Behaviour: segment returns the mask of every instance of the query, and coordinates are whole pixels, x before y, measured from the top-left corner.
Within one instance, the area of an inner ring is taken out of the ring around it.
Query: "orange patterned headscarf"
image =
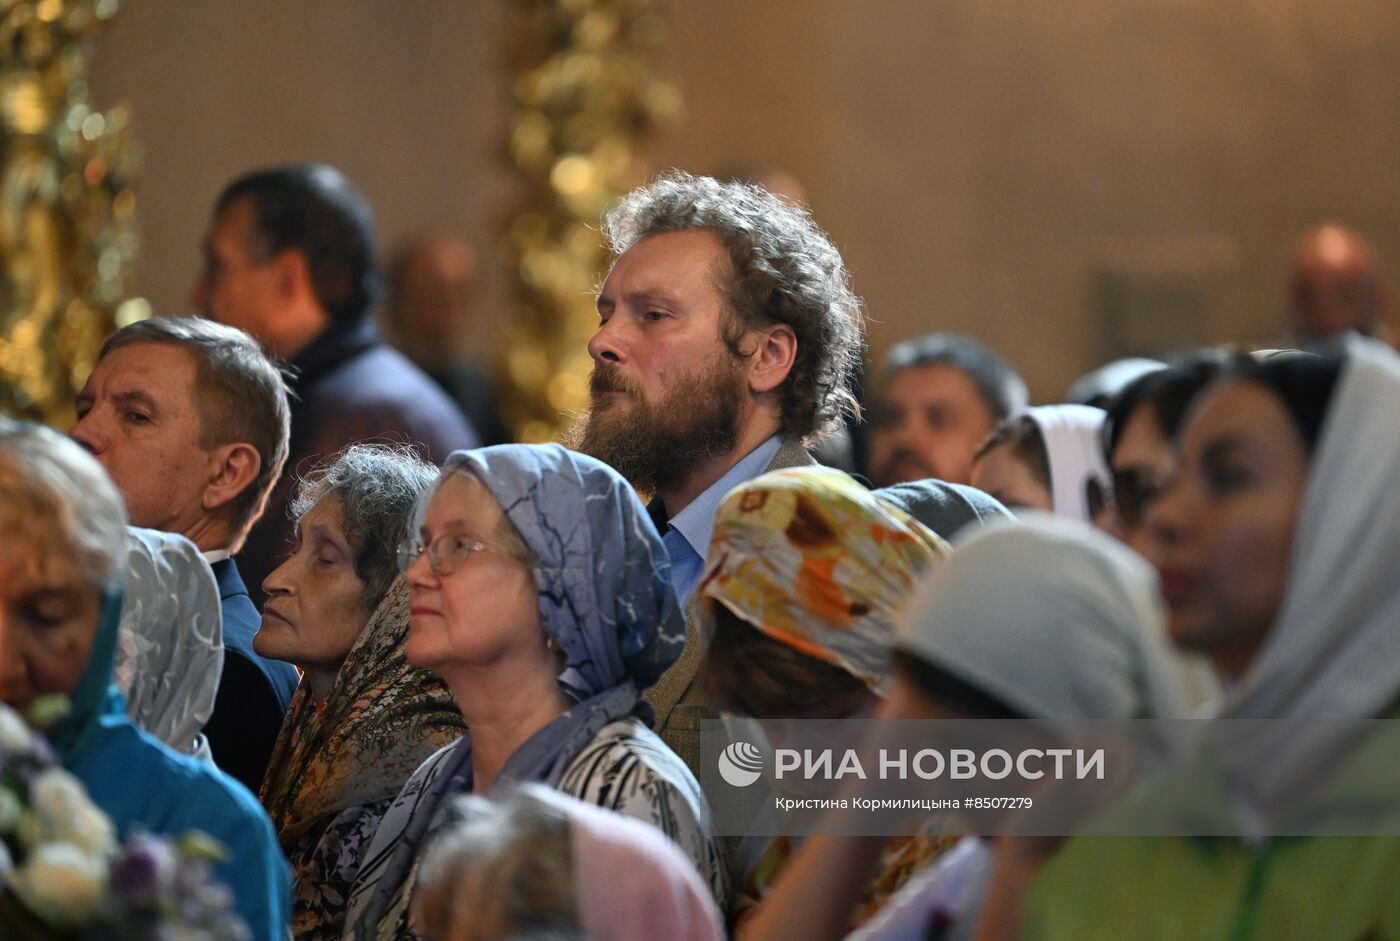
[[[877,498],[846,474],[829,468],[809,467],[772,472],[742,485],[729,493],[718,513],[699,595],[713,601],[700,605],[702,618],[710,619],[711,604],[719,603],[766,635],[816,659],[839,666],[878,692],[883,692],[889,677],[894,620],[920,576],[951,550],[941,538],[896,507]]]

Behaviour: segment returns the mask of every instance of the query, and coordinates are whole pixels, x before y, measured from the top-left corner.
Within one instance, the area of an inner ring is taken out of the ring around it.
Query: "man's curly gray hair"
[[[782,431],[812,444],[826,436],[845,414],[859,415],[851,379],[863,352],[863,319],[860,300],[852,290],[849,276],[837,248],[804,208],[775,196],[759,186],[733,181],[725,182],[672,169],[628,194],[605,218],[602,232],[618,257],[643,238],[660,233],[701,229],[715,232],[728,251],[730,272],[719,282],[730,312],[720,331],[726,345],[734,356],[751,355],[738,346],[746,330],[782,323],[792,328],[797,340],[796,358],[790,374],[779,389]]]

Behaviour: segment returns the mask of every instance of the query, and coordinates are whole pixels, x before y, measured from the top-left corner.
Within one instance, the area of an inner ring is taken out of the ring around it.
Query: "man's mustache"
[[[636,384],[623,375],[618,367],[610,363],[595,365],[590,375],[589,388],[591,396],[595,398],[609,392],[619,392],[638,397],[640,391]]]
[[[919,455],[909,450],[901,448],[893,452],[887,460],[881,466],[880,471],[882,476],[887,475],[893,468],[902,463],[907,463],[920,469],[922,478],[938,478],[939,474],[936,469],[932,467]]]

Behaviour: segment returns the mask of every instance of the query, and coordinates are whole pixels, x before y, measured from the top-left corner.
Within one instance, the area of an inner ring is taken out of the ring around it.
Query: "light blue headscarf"
[[[466,473],[482,481],[534,557],[533,573],[543,627],[566,657],[558,684],[577,704],[530,737],[506,762],[495,782],[502,787],[531,780],[555,788],[566,769],[606,724],[630,715],[652,718],[640,695],[679,657],[685,643],[685,625],[671,580],[669,558],[661,539],[635,492],[615,470],[594,459],[554,445],[504,445],[453,453],[445,463],[439,484],[455,473]],[[453,796],[473,788],[470,731],[450,753],[404,819],[392,808],[386,815],[362,864],[347,919],[347,938],[376,938],[381,917],[408,890],[419,852],[442,806]],[[435,491],[419,504],[426,509]]]
[[[535,559],[534,574],[543,628],[565,655],[566,665],[558,680],[566,693],[579,701],[627,685],[639,692],[650,686],[680,654],[685,640],[684,621],[671,583],[669,555],[635,492],[614,469],[595,459],[555,445],[505,445],[453,453],[444,464],[442,480],[454,473],[466,473],[480,480],[501,507]]]

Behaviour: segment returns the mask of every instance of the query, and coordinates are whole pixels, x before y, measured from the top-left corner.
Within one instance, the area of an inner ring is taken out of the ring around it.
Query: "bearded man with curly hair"
[[[588,347],[593,363],[590,407],[572,430],[571,445],[610,464],[652,499],[648,506],[671,554],[674,583],[682,604],[687,604],[701,575],[717,508],[730,489],[769,470],[815,463],[806,451],[857,410],[851,378],[863,351],[863,316],[839,251],[804,208],[751,184],[695,176],[673,169],[626,196],[605,218],[603,229],[616,258],[596,300],[600,324]],[[684,655],[647,696],[657,712],[657,729],[682,756],[693,762],[703,708],[691,703],[690,684],[704,649],[692,632]]]

